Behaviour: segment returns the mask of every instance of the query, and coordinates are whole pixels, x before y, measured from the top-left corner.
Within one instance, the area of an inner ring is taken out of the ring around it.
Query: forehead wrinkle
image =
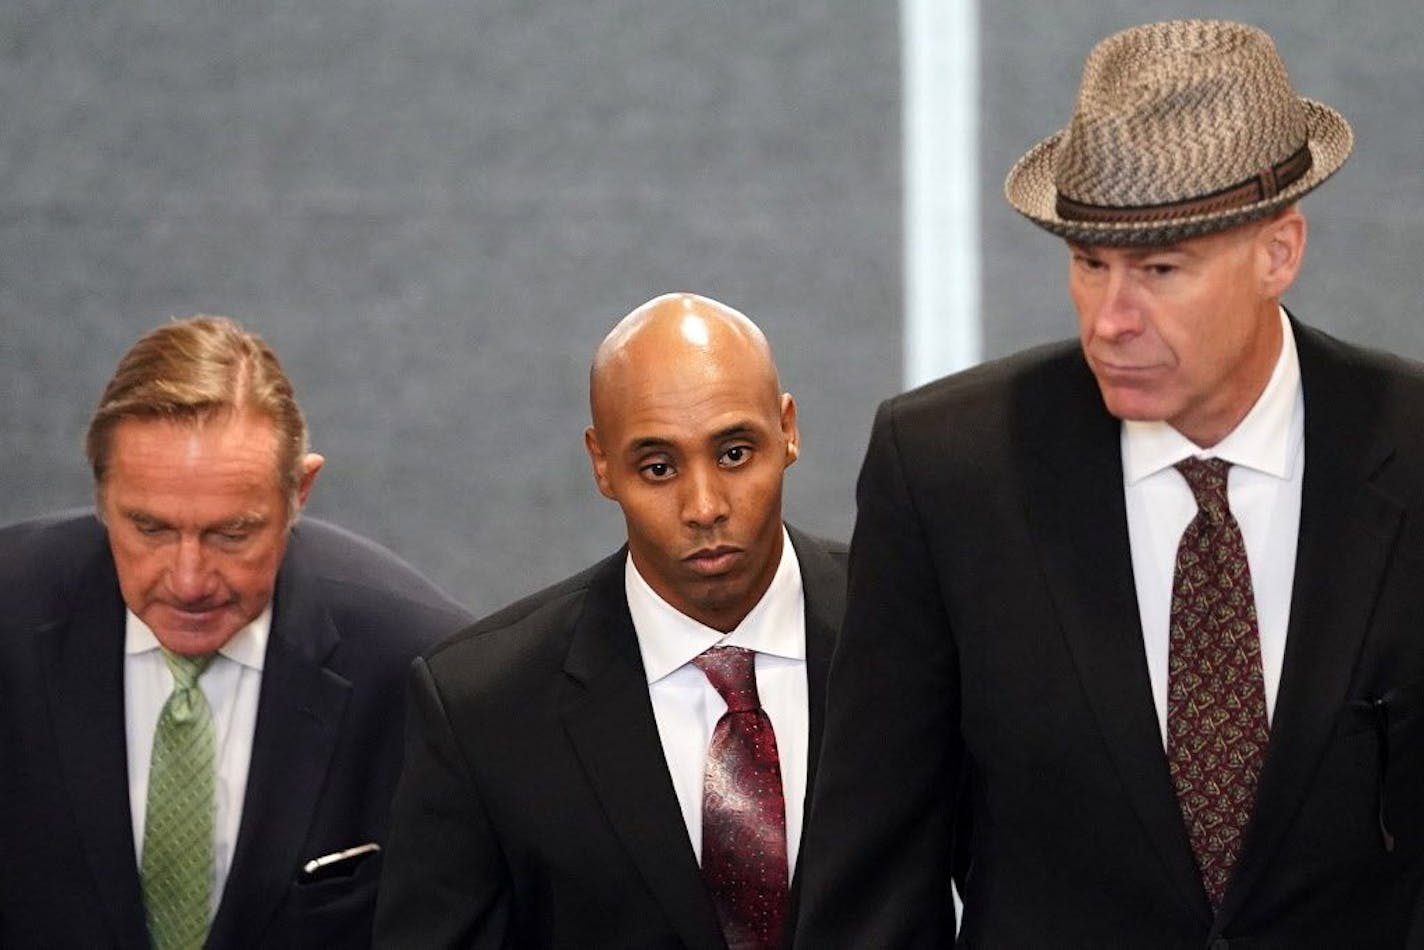
[[[707,445],[715,445],[731,439],[741,439],[755,440],[763,437],[766,431],[757,419],[747,415],[740,415],[731,423],[723,425],[704,435],[689,431],[684,427],[674,424],[668,427],[676,429],[677,434],[688,434],[692,441]],[[627,450],[633,453],[650,449],[678,449],[682,447],[677,435],[649,434],[641,435],[634,433],[627,438]]]
[[[269,418],[256,413],[234,413],[225,411],[217,415],[192,418],[124,419],[115,429],[108,472],[101,486],[101,498],[122,482],[124,496],[151,499],[165,493],[183,496],[215,490],[229,490],[260,469],[259,481],[269,479],[274,486],[281,486],[280,472],[270,460],[275,458],[276,428]]]
[[[718,376],[707,385],[690,384],[686,387],[658,387],[654,380],[639,380],[643,385],[630,385],[621,404],[610,404],[602,421],[606,428],[599,433],[609,449],[630,456],[659,450],[682,456],[702,453],[735,437],[766,439],[780,429],[779,399],[764,400],[756,398],[755,392],[734,379]]]

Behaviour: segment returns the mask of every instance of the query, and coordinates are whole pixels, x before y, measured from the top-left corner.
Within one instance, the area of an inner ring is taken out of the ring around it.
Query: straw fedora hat
[[[1351,151],[1354,136],[1346,120],[1330,107],[1295,95],[1272,39],[1258,28],[1225,21],[1186,20],[1151,24],[1122,31],[1101,41],[1088,57],[1070,126],[1037,144],[1014,165],[1005,182],[1005,196],[1016,210],[1050,232],[1087,244],[1156,245],[1221,230],[1268,215],[1307,194],[1340,168]]]

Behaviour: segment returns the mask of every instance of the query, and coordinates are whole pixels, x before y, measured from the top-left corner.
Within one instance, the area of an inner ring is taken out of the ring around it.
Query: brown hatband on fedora
[[[1225,21],[1189,20],[1148,24],[1116,33],[1100,42],[1088,57],[1070,126],[1037,144],[1014,165],[1005,182],[1005,196],[1016,210],[1050,232],[1088,245],[1161,245],[1225,229],[1266,216],[1298,200],[1338,170],[1351,152],[1354,134],[1343,116],[1327,106],[1295,95],[1272,39],[1258,28]]]

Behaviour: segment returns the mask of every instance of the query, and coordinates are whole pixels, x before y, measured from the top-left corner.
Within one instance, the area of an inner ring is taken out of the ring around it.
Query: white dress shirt
[[[217,653],[198,680],[213,715],[216,746],[215,878],[211,912],[215,912],[229,872],[237,838],[251,756],[263,667],[271,620],[271,606],[234,636]],[[151,753],[159,715],[173,689],[173,679],[154,633],[132,611],[126,611],[124,686],[129,788],[135,851],[141,865]]]
[[[1121,432],[1121,450],[1132,564],[1153,696],[1165,745],[1166,738],[1170,605],[1177,549],[1183,532],[1197,513],[1197,504],[1184,478],[1171,466],[1188,457],[1221,458],[1231,463],[1227,499],[1243,535],[1256,603],[1268,721],[1273,716],[1286,642],[1296,558],[1304,460],[1304,404],[1297,353],[1289,322],[1282,310],[1283,337],[1281,351],[1268,384],[1250,411],[1232,432],[1210,449],[1200,448],[1165,422],[1124,421]]]
[[[654,592],[628,558],[625,573],[626,596],[638,639],[661,743],[694,853],[701,862],[703,775],[713,730],[727,706],[700,669],[690,661],[713,645],[737,646],[754,650],[756,679],[760,701],[772,723],[778,747],[785,803],[788,870],[794,870],[803,818],[809,736],[808,691],[806,668],[804,597],[798,560],[783,526],[783,554],[770,586],[759,602],[733,631],[724,634],[683,615]]]

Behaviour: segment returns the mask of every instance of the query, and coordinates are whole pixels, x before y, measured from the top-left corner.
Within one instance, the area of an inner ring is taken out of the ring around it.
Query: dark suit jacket
[[[467,622],[470,616],[389,552],[332,526],[304,518],[294,529],[278,578],[244,807],[231,869],[207,944],[211,948],[367,946],[381,858],[360,862],[350,875],[307,885],[296,881],[300,865],[312,858],[371,841],[383,841],[400,758],[401,679],[413,655]],[[73,513],[0,529],[0,888],[0,947],[148,948],[148,940],[130,817],[123,695],[124,608],[103,527],[92,516]]]
[[[1149,683],[1127,538],[1118,421],[1108,415],[1077,345],[1043,348],[945,379],[889,401],[879,411],[861,477],[845,624],[831,677],[827,728],[815,803],[803,844],[803,911],[799,947],[941,947],[955,940],[949,885],[956,790],[964,787],[973,814],[961,945],[975,947],[1281,948],[1402,946],[1424,867],[1424,371],[1416,364],[1360,349],[1295,326],[1306,406],[1303,499],[1288,640],[1258,801],[1233,880],[1215,919],[1201,885],[1171,782]],[[1385,848],[1381,817],[1395,840]]]
[[[393,806],[392,831],[376,924],[377,946],[427,949],[447,947],[714,948],[724,947],[665,762],[624,588],[626,548],[596,566],[487,618],[414,665],[406,767]],[[829,547],[791,529],[805,592],[811,750],[819,743],[824,680],[844,599],[844,546]]]

